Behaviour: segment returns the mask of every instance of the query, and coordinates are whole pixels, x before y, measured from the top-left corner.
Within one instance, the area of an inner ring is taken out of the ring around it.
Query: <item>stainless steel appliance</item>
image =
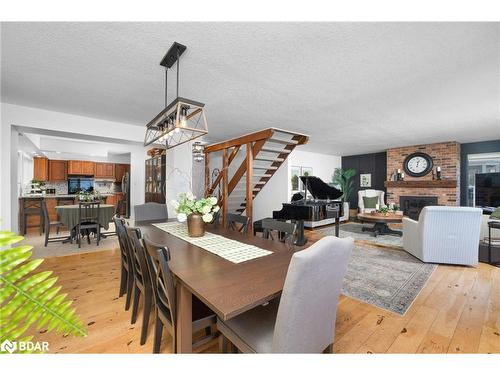
[[[145,165],[145,174],[146,178],[145,185],[145,202],[166,203],[166,155],[160,155],[146,160]]]
[[[81,191],[86,192],[92,192],[94,189],[94,180],[92,177],[88,176],[73,176],[68,178],[68,194],[76,194]]]

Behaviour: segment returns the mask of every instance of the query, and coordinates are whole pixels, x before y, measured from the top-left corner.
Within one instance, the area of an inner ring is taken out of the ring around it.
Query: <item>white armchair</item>
[[[365,210],[363,197],[373,197],[377,196],[379,197],[378,204],[381,206],[385,205],[385,200],[384,199],[385,195],[385,191],[371,189],[367,189],[365,190],[359,190],[358,193],[358,207],[359,213],[365,213],[370,212],[374,210],[373,208],[366,208]]]
[[[478,261],[478,248],[481,228],[482,210],[478,208],[464,207],[428,206],[421,211],[418,222],[408,218],[403,218],[403,246],[406,251],[425,262],[467,265],[476,265]]]

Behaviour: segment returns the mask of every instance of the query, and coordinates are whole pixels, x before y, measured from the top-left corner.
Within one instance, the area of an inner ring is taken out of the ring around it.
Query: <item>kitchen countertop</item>
[[[78,196],[77,194],[47,194],[43,195],[39,194],[25,194],[20,197],[21,198],[70,198],[74,198]],[[117,193],[100,193],[101,196],[112,196],[116,194],[122,194],[119,192],[115,192]]]

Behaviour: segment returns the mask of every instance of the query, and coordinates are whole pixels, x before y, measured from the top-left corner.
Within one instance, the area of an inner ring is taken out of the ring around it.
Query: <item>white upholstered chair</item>
[[[365,208],[364,206],[364,202],[363,197],[373,197],[377,196],[379,197],[378,204],[381,206],[385,205],[385,192],[380,190],[368,189],[364,190],[359,190],[358,193],[358,207],[359,213],[365,213],[370,212],[374,210],[374,208]]]
[[[478,208],[466,207],[426,206],[421,211],[418,222],[408,218],[403,218],[403,246],[406,251],[425,262],[466,265],[476,265],[478,261],[478,248],[480,235],[482,210]]]
[[[486,242],[484,243],[488,243],[489,237],[488,222],[491,221],[500,221],[500,220],[490,219],[490,215],[482,215],[481,232],[480,236],[480,240]],[[500,245],[500,229],[495,229],[491,228],[492,245]]]
[[[331,347],[334,337],[337,305],[347,267],[354,245],[354,239],[326,236],[308,248],[294,254],[289,265],[281,297],[272,301],[265,305],[257,307],[234,318],[224,321],[218,318],[217,324],[220,332],[232,343],[242,352],[259,353],[320,353]]]

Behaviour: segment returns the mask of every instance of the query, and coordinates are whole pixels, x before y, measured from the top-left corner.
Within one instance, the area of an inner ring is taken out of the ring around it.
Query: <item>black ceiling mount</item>
[[[175,42],[174,42],[167,52],[165,56],[163,58],[160,63],[161,66],[164,66],[168,68],[171,68],[177,60],[187,48],[187,47],[179,43]]]

